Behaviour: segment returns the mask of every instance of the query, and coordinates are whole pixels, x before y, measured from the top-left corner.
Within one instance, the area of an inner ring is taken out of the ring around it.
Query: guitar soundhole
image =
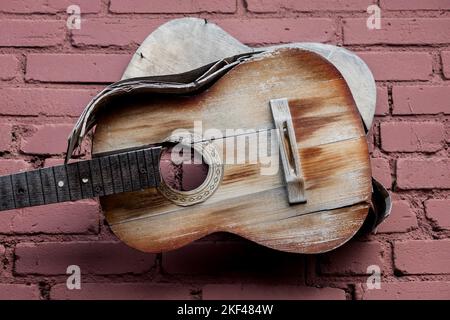
[[[180,150],[172,147],[169,147],[162,152],[160,163],[160,170],[161,176],[167,186],[178,191],[191,191],[200,187],[205,181],[208,175],[209,166],[198,151],[193,148],[188,149],[186,148]]]

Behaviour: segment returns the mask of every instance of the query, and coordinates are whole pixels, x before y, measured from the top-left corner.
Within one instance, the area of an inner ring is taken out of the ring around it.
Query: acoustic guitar
[[[291,48],[240,54],[183,74],[154,77],[133,78],[110,85],[93,99],[81,116],[69,140],[67,159],[89,130],[95,126],[91,160],[75,161],[63,165],[0,177],[0,209],[5,210],[87,198],[98,197],[111,229],[121,240],[133,247],[146,252],[158,252],[175,249],[214,232],[230,232],[277,250],[302,253],[317,253],[331,250],[345,243],[361,228],[371,205],[372,183],[368,149],[364,126],[348,86],[340,73],[331,63],[313,52]]]

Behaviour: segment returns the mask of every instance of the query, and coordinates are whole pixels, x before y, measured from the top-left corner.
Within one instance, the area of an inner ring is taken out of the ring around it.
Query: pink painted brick
[[[4,175],[16,173],[26,171],[32,169],[32,165],[24,160],[18,159],[0,159],[0,175]]]
[[[32,126],[31,129],[34,132],[28,137],[24,137],[21,146],[21,150],[26,153],[33,154],[60,154],[66,151],[67,145],[67,139],[70,133],[73,128],[73,124],[50,124],[46,125],[40,125]]]
[[[450,86],[393,86],[393,100],[394,104],[393,109],[393,114],[398,115],[421,114],[435,114],[439,113],[450,114]]]
[[[44,206],[33,207],[9,211],[0,215],[0,233],[5,234],[32,234],[36,233],[57,234],[97,233],[99,229],[99,220],[100,214],[98,204],[93,201],[82,201],[84,202],[52,204]]]
[[[0,124],[0,151],[6,151],[10,149],[10,146],[12,138],[12,126],[9,124]],[[1,102],[0,104],[1,106]]]
[[[358,55],[366,62],[373,73],[376,80],[382,81],[387,80],[428,80],[432,73],[432,58],[429,53],[421,52],[359,52]]]
[[[105,83],[119,81],[131,57],[127,54],[85,54],[29,54],[27,57],[27,64],[26,79],[47,82],[82,82]]]
[[[432,121],[424,122],[395,121],[391,122],[385,122],[380,124],[381,145],[382,149],[388,152],[434,152],[442,149],[445,141],[444,132],[444,127],[443,123]]]
[[[5,247],[2,245],[0,245],[0,268],[2,268],[3,264],[4,258],[6,251]]]
[[[441,55],[442,57],[443,72],[444,76],[448,79],[450,79],[450,51],[443,51]]]
[[[0,46],[21,47],[39,47],[54,46],[60,44],[64,41],[65,33],[65,20],[8,20],[4,19],[0,21],[0,28],[2,31],[0,34]]]
[[[66,270],[69,265],[76,265],[80,266],[82,274],[108,274],[141,273],[148,272],[154,264],[156,255],[144,253],[131,248],[122,243],[107,241],[96,241],[92,242],[51,242],[29,243],[20,243],[16,245],[15,254],[16,258],[15,265],[15,273],[22,274],[57,275],[66,274]]]
[[[18,77],[20,72],[20,65],[19,61],[16,57],[16,56],[8,54],[0,54],[0,80],[11,80]]]
[[[30,285],[22,284],[12,284],[0,283],[0,300],[39,300],[41,297],[40,291],[38,286],[34,284]]]
[[[334,21],[328,18],[304,18],[300,24],[298,19],[288,18],[267,18],[263,19],[222,19],[213,21],[242,42],[249,44],[276,43],[303,42],[307,41],[328,42],[332,40],[336,31]]]
[[[365,284],[357,286],[357,299],[368,300],[448,300],[450,296],[450,281],[405,281],[401,282],[381,282],[381,289],[369,290]]]
[[[54,116],[71,116],[78,117],[91,99],[100,90],[90,89],[64,89],[42,88],[4,88],[0,90],[0,106],[1,104],[0,114],[7,115],[27,115],[36,116],[40,114]]]
[[[413,229],[418,227],[417,218],[415,214],[412,210],[408,202],[404,200],[397,200],[392,202],[392,209],[390,214],[388,218],[384,221],[380,225],[377,229],[377,233],[388,233],[407,232]]]
[[[400,189],[425,189],[444,188],[442,189],[450,188],[450,158],[431,158],[427,159],[397,159],[397,184]]]
[[[445,44],[450,42],[450,33],[446,31],[450,29],[450,18],[383,18],[381,21],[381,29],[370,29],[366,27],[367,18],[351,18],[343,20],[344,44],[348,45],[359,44],[422,44]]]
[[[281,285],[270,286],[268,285],[242,284],[216,284],[203,286],[202,296],[204,300],[345,300],[346,298],[345,291],[337,288],[320,288],[303,286]]]
[[[191,1],[175,0],[155,0],[151,1],[143,0],[111,0],[110,5],[110,11],[116,13],[197,13],[201,12],[224,13],[232,13],[236,11],[236,0],[195,0]]]
[[[363,275],[367,273],[367,267],[371,265],[376,265],[383,266],[383,258],[384,254],[382,246],[377,242],[371,241],[369,242],[352,242],[345,245],[332,252],[325,254],[320,257],[320,271],[324,274],[349,275]]]
[[[388,92],[386,87],[377,87],[377,95],[375,115],[385,115],[389,114]]]
[[[445,239],[443,240],[417,240],[395,241],[394,244],[394,262],[395,268],[403,274],[450,274],[450,239]]]
[[[51,13],[66,12],[67,8],[71,5],[79,5],[82,14],[87,13],[96,13],[100,11],[101,5],[101,0],[31,0],[9,0],[7,1],[2,1],[0,4],[0,12],[11,13],[24,13],[28,14],[35,13]]]
[[[228,279],[233,278],[235,275],[268,279],[276,275],[277,282],[287,277],[301,279],[304,277],[304,261],[301,255],[291,255],[248,244],[240,241],[227,242],[223,241],[218,241],[213,243],[209,241],[198,241],[179,249],[162,253],[162,267],[164,271],[169,274],[207,275],[222,276]]]
[[[249,11],[257,13],[267,13],[276,12],[282,9],[305,12],[322,11],[366,11],[367,7],[376,2],[373,0],[318,0],[314,1],[304,0],[247,0],[247,7]]]
[[[188,300],[193,298],[188,287],[166,284],[131,283],[82,283],[81,290],[68,290],[66,284],[58,284],[52,287],[50,291],[50,300],[67,300],[71,299],[80,300],[165,300]]]
[[[368,144],[369,154],[372,155],[375,146],[374,145],[374,134],[372,128],[366,136],[366,139]]]
[[[372,176],[376,179],[387,188],[391,188],[392,182],[391,172],[389,162],[387,159],[381,158],[371,158],[371,160]]]
[[[72,35],[73,43],[78,46],[86,45],[103,46],[108,46],[113,45],[120,46],[124,46],[132,44],[140,44],[149,34],[166,21],[161,19],[138,19],[134,18],[130,19],[91,19],[84,21],[81,29],[76,30],[72,30]]]
[[[446,0],[429,0],[425,1],[421,0],[381,0],[380,4],[382,9],[395,10],[437,10],[450,9],[450,1]]]
[[[46,158],[44,162],[44,167],[50,167],[64,164],[64,159],[50,158]]]
[[[425,200],[425,204],[426,214],[427,218],[431,220],[441,229],[450,230],[450,199],[431,199],[426,201]]]

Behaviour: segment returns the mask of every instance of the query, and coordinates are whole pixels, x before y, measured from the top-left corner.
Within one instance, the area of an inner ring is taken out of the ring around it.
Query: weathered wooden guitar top
[[[352,237],[361,226],[368,212],[371,190],[371,176],[368,152],[363,125],[347,84],[335,67],[317,54],[299,49],[285,49],[255,56],[233,68],[206,90],[191,96],[150,96],[141,95],[113,100],[97,123],[93,148],[95,154],[153,144],[161,144],[178,129],[194,130],[194,122],[201,121],[203,131],[215,129],[223,133],[223,138],[204,143],[203,148],[210,158],[223,161],[223,166],[210,166],[210,171],[204,184],[190,192],[178,192],[169,188],[162,180],[161,187],[101,197],[102,206],[112,230],[124,242],[143,251],[156,252],[178,248],[194,240],[216,231],[232,232],[269,247],[290,252],[312,253],[328,251],[342,244]],[[300,167],[294,167],[295,174],[301,174],[306,202],[290,203],[285,168],[281,160],[276,174],[262,176],[263,162],[230,163],[224,160],[228,153],[227,144],[238,137],[226,134],[227,129],[262,132],[277,128],[271,104],[283,98],[294,131],[286,145],[288,157],[293,145]],[[181,201],[192,202],[191,206],[180,205]]]

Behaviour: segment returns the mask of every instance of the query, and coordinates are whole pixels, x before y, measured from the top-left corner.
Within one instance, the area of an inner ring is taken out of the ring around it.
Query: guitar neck
[[[161,147],[154,147],[118,153],[63,165],[29,171],[0,177],[0,211],[5,210],[62,202],[71,201],[132,191],[158,186],[160,181],[159,168],[159,162]]]

